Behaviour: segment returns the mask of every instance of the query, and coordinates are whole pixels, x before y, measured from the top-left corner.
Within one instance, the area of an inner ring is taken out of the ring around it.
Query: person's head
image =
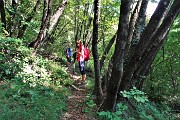
[[[70,48],[71,47],[71,43],[68,43],[67,46],[68,47]]]
[[[82,43],[80,39],[79,38],[76,42],[76,47],[79,47]]]

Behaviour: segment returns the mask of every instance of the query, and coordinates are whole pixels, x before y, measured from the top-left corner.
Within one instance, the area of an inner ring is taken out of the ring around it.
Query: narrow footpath
[[[70,74],[70,77],[75,80],[74,81],[73,85],[72,85],[69,87],[72,92],[72,95],[68,97],[68,109],[66,113],[64,115],[62,120],[89,120],[87,116],[84,111],[85,107],[85,101],[84,99],[86,95],[86,91],[87,92],[85,87],[85,83],[82,83],[81,78],[80,76]]]

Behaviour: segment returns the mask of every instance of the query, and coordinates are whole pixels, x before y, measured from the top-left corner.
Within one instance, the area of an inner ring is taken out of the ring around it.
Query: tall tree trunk
[[[63,0],[61,5],[59,6],[57,11],[55,13],[51,18],[50,20],[50,9],[52,1],[53,0],[45,0],[44,2],[44,6],[43,15],[42,22],[41,26],[40,31],[36,40],[35,40],[29,44],[29,47],[34,47],[32,48],[36,49],[44,42],[49,39],[49,36],[51,36],[52,29],[53,30],[56,28],[59,21],[60,15],[61,17],[63,10],[64,12],[65,5],[66,5],[68,0]]]
[[[170,2],[170,0],[161,0],[158,5],[158,6],[155,11],[150,20],[150,21],[146,27],[142,34],[139,42],[136,47],[134,52],[130,55],[130,59],[127,64],[126,67],[126,71],[124,73],[120,86],[120,91],[129,89],[132,86],[131,79],[133,75],[133,74],[137,67],[141,59],[143,53],[149,40],[151,39],[157,30],[160,24],[163,17],[166,12]]]
[[[143,0],[141,3],[141,7],[139,12],[137,21],[135,25],[135,30],[134,28],[133,36],[131,40],[128,42],[132,42],[130,43],[128,43],[126,47],[126,58],[125,63],[127,63],[129,60],[131,56],[129,56],[133,54],[131,53],[134,53],[136,46],[140,39],[140,36],[143,30],[144,30],[146,18],[146,11],[149,0]],[[125,72],[126,70],[127,67],[126,66],[127,64],[125,64],[124,69]]]
[[[82,37],[85,44],[86,42],[86,34],[88,30],[88,27],[89,19],[85,20],[85,22],[83,32],[83,37]],[[85,11],[84,9],[85,13],[84,11],[84,16],[87,16],[88,15],[89,7],[89,3],[86,3],[85,6]]]
[[[74,35],[75,33],[75,42],[78,38],[79,40],[79,29],[80,23],[78,18],[78,14],[77,16],[79,10],[79,6],[78,5],[75,9],[75,28],[74,26],[75,30],[73,31],[75,31]]]
[[[84,35],[84,39],[86,42],[86,46],[88,46],[88,41],[91,41],[87,38],[90,38],[88,37],[90,33],[90,29],[93,18],[91,17],[88,18],[88,23],[86,27],[86,31]]]
[[[84,26],[84,20],[81,22],[79,23],[81,23],[79,33],[79,38],[81,38],[83,26]]]
[[[27,16],[29,17],[25,20],[26,22],[26,23],[30,22],[36,13],[39,8],[39,6],[41,2],[41,0],[37,0],[36,4],[33,9],[30,13],[31,14]],[[24,24],[26,25],[24,25],[20,28],[18,32],[18,36],[16,37],[21,38],[22,38],[22,37],[24,34],[27,28],[27,24]]]
[[[106,58],[106,57],[110,50],[114,42],[117,37],[117,31],[114,36],[113,35],[113,39],[112,37],[105,49],[100,60],[100,71],[102,69],[104,62],[104,61]]]
[[[142,0],[138,0],[138,1],[135,7],[132,15],[130,20],[128,33],[127,42],[128,40],[125,50],[125,57],[128,52],[131,44],[131,43],[133,35],[134,29],[135,29],[135,25],[137,21],[137,19],[139,15],[139,11],[141,6]]]
[[[81,23],[81,25],[80,29],[81,27],[80,32],[80,38],[84,38],[84,35],[85,31],[84,33],[86,25],[86,20],[84,18]],[[87,9],[87,5],[85,4],[84,8],[85,6],[85,8],[83,12],[83,16],[86,17]],[[84,44],[85,44],[85,39],[82,39]]]
[[[141,62],[141,64],[138,68],[134,73],[132,79],[133,86],[134,86],[138,87],[136,88],[140,90],[142,89],[145,78],[145,76],[147,76],[150,71],[151,66],[155,58],[155,57],[160,49],[163,43],[164,42],[162,42],[158,44],[150,50],[148,54]]]
[[[94,60],[94,64],[95,76],[95,85],[94,89],[96,96],[96,101],[97,105],[99,105],[102,99],[103,95],[102,89],[101,87],[100,72],[100,66],[98,52],[98,47],[97,49],[98,41],[98,30],[100,15],[100,0],[94,0],[94,13],[93,28],[93,33],[92,48],[92,52]]]
[[[35,49],[35,50],[43,43],[45,38],[47,34],[47,28],[50,16],[49,13],[50,15],[50,8],[51,0],[44,0],[44,6],[43,13],[42,22],[39,34],[38,33],[37,39],[29,44],[29,47],[31,47]]]
[[[125,46],[127,42],[128,30],[130,11],[130,7],[132,3],[132,0],[121,0],[120,15],[119,21],[118,30],[115,48],[114,54],[113,65],[111,76],[107,90],[107,93],[106,98],[103,104],[102,108],[105,110],[113,110],[116,104],[116,100],[119,87],[120,82],[123,74],[123,66],[124,58]]]
[[[102,87],[103,91],[106,91],[108,87],[109,83],[109,82],[111,75],[113,64],[113,60],[114,56],[113,55],[109,61],[107,71],[106,69],[102,78]]]
[[[54,28],[55,30],[55,28],[57,25],[59,21],[59,19],[62,14],[62,12],[63,12],[68,1],[69,0],[63,0],[62,2],[53,16],[51,17],[50,22],[49,32],[51,32]]]
[[[54,35],[56,31],[59,21],[60,17],[61,16],[63,11],[64,11],[65,7],[65,6],[68,2],[68,0],[63,0],[62,2],[57,9],[57,10],[54,15],[52,15],[51,19],[50,17],[49,28],[47,28],[48,30],[48,37],[47,35],[45,40],[49,40],[47,41],[53,43],[54,41]],[[59,32],[59,35],[61,35],[63,30],[69,23],[69,22],[65,24]]]
[[[180,2],[179,0],[175,0],[172,5],[171,8],[167,14],[167,15],[164,19],[162,23],[152,38],[149,42],[149,43],[146,48],[143,55],[142,56],[141,61],[138,66],[135,73],[134,72],[133,78],[137,79],[137,80],[141,78],[141,76],[145,76],[145,72],[146,74],[149,69],[149,66],[151,66],[152,63],[158,51],[164,42],[166,38],[167,34],[168,35],[170,28],[172,25],[175,19],[179,13],[180,11],[180,7],[177,6],[180,6]],[[148,65],[149,63],[150,65]],[[134,82],[134,79],[133,80]]]
[[[143,0],[141,4],[141,7],[139,13],[137,22],[135,26],[135,29],[133,35],[133,39],[132,37],[133,41],[132,39],[133,44],[137,44],[139,41],[140,40],[140,36],[145,26],[146,22],[146,13],[147,7],[149,0]]]
[[[1,20],[3,24],[2,23],[2,28],[3,26],[6,30],[6,20],[5,7],[5,1],[4,0],[0,0],[0,8]]]
[[[17,1],[16,0],[12,0],[12,3],[11,3],[13,10],[11,13],[10,17],[10,21],[8,22],[10,22],[9,27],[9,29],[8,29],[11,37],[14,33],[16,24],[14,24],[15,12],[16,14]]]

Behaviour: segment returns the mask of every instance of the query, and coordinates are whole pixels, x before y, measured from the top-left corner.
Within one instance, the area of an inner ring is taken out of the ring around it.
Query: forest
[[[180,120],[180,20],[180,0],[0,0],[0,120],[100,120]],[[150,4],[156,4],[155,10],[150,9],[151,14],[149,14],[148,8]],[[88,49],[90,58],[85,60],[86,49]]]

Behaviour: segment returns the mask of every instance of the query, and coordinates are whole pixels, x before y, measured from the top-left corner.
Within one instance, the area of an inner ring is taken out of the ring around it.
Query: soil
[[[85,87],[85,82],[84,84],[81,80],[81,76],[74,75],[70,74],[70,77],[75,80],[74,81],[73,85],[69,85],[71,86],[69,87],[72,92],[71,96],[68,97],[68,109],[66,113],[64,115],[62,120],[97,120],[93,118],[88,118],[88,117],[84,111],[86,107],[85,100],[86,95],[87,91],[87,89]]]

